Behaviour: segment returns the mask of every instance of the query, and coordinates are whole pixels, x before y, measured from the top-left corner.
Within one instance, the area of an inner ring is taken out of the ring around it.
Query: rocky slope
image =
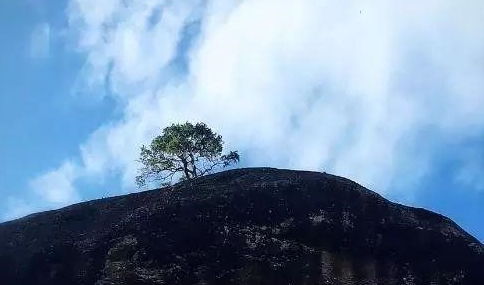
[[[4,285],[128,284],[132,285],[165,284],[436,284],[484,284],[484,246],[447,218],[426,210],[408,207],[393,203],[347,179],[321,173],[259,168],[233,170],[204,177],[167,188],[78,204],[60,210],[41,213],[0,225],[0,283]]]

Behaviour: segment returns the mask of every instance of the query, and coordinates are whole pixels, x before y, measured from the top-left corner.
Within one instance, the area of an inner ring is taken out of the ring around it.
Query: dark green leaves
[[[148,147],[142,145],[140,153],[140,161],[143,166],[140,170],[140,175],[136,177],[136,181],[139,186],[144,186],[147,182],[160,181],[164,184],[170,184],[174,178],[191,179],[211,172],[218,167],[226,167],[239,161],[239,155],[236,151],[232,151],[225,155],[222,155],[223,147],[223,141],[221,136],[215,133],[204,123],[197,123],[194,125],[188,122],[183,124],[173,124],[163,130],[162,135],[155,137]]]

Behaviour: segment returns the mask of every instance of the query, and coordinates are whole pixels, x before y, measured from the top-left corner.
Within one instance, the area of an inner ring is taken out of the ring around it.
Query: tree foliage
[[[154,138],[149,146],[141,146],[140,160],[142,166],[136,179],[138,186],[143,187],[147,182],[159,181],[164,185],[170,185],[175,176],[185,180],[192,179],[210,173],[216,169],[222,167],[226,167],[239,161],[239,155],[237,151],[231,151],[226,154],[222,154],[223,148],[223,142],[222,137],[214,132],[205,123],[198,123],[194,124],[187,122],[183,124],[173,124],[163,130],[162,134]]]

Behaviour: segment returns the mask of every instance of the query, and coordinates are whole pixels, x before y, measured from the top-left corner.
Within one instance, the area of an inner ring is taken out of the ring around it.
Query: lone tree
[[[139,172],[140,175],[136,177],[136,181],[139,187],[143,187],[148,182],[160,181],[162,185],[170,185],[174,177],[180,176],[180,180],[189,180],[210,173],[218,167],[226,167],[239,161],[239,155],[237,151],[231,151],[227,154],[222,155],[223,147],[223,141],[221,136],[215,133],[204,123],[198,123],[194,124],[187,122],[183,124],[173,124],[163,130],[162,134],[154,138],[149,146],[142,146],[139,160],[143,165]]]

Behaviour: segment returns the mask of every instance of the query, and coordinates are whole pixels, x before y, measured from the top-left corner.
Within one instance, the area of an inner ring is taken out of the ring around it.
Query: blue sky
[[[484,236],[484,90],[484,5],[478,1],[430,1],[426,4],[416,1],[390,4],[386,1],[302,1],[282,3],[274,0],[216,1],[167,1],[75,0],[65,1],[19,0],[0,3],[0,189],[3,198],[0,202],[0,219],[7,220],[36,211],[56,208],[84,200],[136,191],[133,181],[138,167],[136,159],[140,145],[149,141],[163,127],[176,121],[205,121],[224,136],[227,147],[239,149],[242,155],[242,166],[267,166],[325,171],[350,178],[394,201],[430,209],[448,216],[482,241]]]

